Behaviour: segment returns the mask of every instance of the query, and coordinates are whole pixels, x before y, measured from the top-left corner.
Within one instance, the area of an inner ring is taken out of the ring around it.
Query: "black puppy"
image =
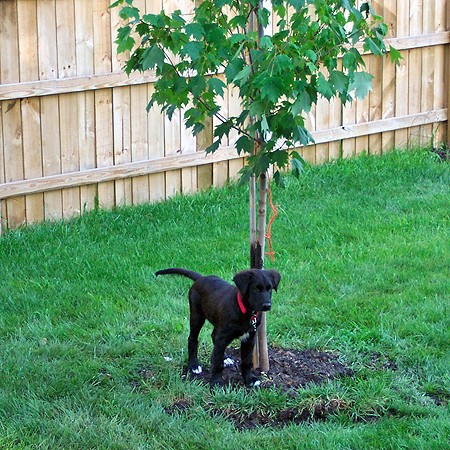
[[[254,347],[257,328],[260,324],[260,311],[270,311],[272,290],[276,291],[281,277],[279,273],[274,270],[264,270],[254,269],[241,271],[234,276],[233,280],[237,287],[233,286],[217,276],[205,276],[190,270],[179,268],[171,268],[157,271],[155,276],[169,274],[183,275],[194,281],[189,291],[190,317],[190,334],[188,340],[188,371],[197,374],[201,373],[202,369],[198,361],[198,335],[206,319],[214,326],[212,337],[214,346],[211,358],[211,387],[223,384],[222,374],[224,366],[224,355],[226,347],[236,338],[241,338],[241,371],[245,384],[250,387],[259,384],[259,380],[252,374],[252,352]]]

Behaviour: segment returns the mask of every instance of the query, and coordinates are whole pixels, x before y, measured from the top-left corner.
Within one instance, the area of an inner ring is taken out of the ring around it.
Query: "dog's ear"
[[[237,287],[240,293],[244,295],[244,296],[247,295],[249,287],[252,277],[252,272],[248,270],[238,272],[234,277],[233,280]]]
[[[278,285],[281,279],[281,274],[274,270],[267,270],[267,272],[269,275],[272,281],[273,285],[273,289],[277,292]]]

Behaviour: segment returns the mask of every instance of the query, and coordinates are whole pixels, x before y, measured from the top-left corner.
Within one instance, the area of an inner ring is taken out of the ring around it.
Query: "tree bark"
[[[258,197],[256,193],[256,177],[253,175],[250,180],[250,256],[251,268],[260,269],[264,269],[264,256],[265,244],[267,205],[267,190],[268,182],[266,173],[261,173],[258,178]],[[268,350],[266,332],[266,315],[264,311],[261,314],[261,324],[258,331],[257,341],[253,355],[253,365],[255,368],[259,367],[261,371],[266,372],[269,370]]]

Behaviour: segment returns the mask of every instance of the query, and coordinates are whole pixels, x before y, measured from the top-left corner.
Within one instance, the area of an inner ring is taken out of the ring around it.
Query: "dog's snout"
[[[264,305],[263,303],[262,311],[268,311],[270,310],[272,305],[270,304],[272,303],[265,303]]]

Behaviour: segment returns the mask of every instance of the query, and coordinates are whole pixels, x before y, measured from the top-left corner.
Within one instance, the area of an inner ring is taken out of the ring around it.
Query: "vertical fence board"
[[[46,80],[58,78],[58,60],[56,28],[56,8],[55,1],[37,1],[38,46],[39,64],[39,79]],[[40,101],[41,138],[42,166],[43,176],[55,175],[61,173],[59,121],[59,98],[55,95],[41,97]],[[44,192],[44,213],[43,217],[47,220],[56,220],[62,218],[62,196],[61,191]]]
[[[383,75],[382,70],[383,66],[382,61],[374,56],[370,56],[368,64],[369,72],[374,75],[373,84],[373,88],[369,95],[369,121],[374,121],[382,119],[382,85]],[[381,154],[382,150],[382,137],[381,133],[373,134],[368,136],[368,152],[371,154]]]
[[[316,125],[317,129],[325,129],[329,128],[330,120],[330,112],[331,104],[325,98],[320,98],[317,104],[316,111]],[[315,146],[315,153],[316,151],[315,159],[316,163],[323,163],[329,161],[329,142],[324,144],[320,144]]]
[[[131,91],[129,87],[122,87],[113,90],[113,106],[114,160],[115,164],[122,164],[131,162],[132,158],[131,129],[132,120],[131,119]],[[116,180],[115,184],[116,198],[116,205],[119,206],[133,204],[133,199],[132,186],[133,180],[129,179]]]
[[[332,128],[339,128],[342,124],[342,107],[341,103],[339,99],[334,98],[330,101],[329,108],[329,126]],[[328,160],[334,160],[338,159],[341,155],[341,141],[333,141],[329,143],[328,156]]]
[[[55,95],[41,98],[41,120],[42,142],[43,174],[45,176],[57,175],[61,173],[61,142],[59,122],[59,97]],[[44,195],[44,207],[45,211],[44,216],[46,220],[59,220],[62,216],[62,192],[58,190],[46,192]]]
[[[78,117],[77,94],[66,94],[59,97],[60,120],[61,158],[61,167],[62,173],[67,173],[78,171],[80,167],[79,144],[79,136],[77,131]],[[75,17],[74,2],[70,0],[57,0],[56,5],[57,37],[58,47],[58,78],[72,77],[76,76],[77,72],[76,64],[75,29]],[[81,207],[80,187],[75,187],[62,190],[63,204],[63,217],[68,218],[80,213]]]
[[[383,60],[382,71],[382,105],[381,118],[386,119],[394,117],[395,110],[395,78],[396,70],[395,65],[391,63],[390,59],[386,58]],[[388,37],[391,38],[396,36],[397,30],[396,4],[398,0],[384,0],[383,5],[383,17],[385,22],[388,26]],[[382,133],[382,151],[385,152],[393,149],[395,145],[394,134],[395,133],[392,131]]]
[[[421,108],[421,102],[423,83],[420,75],[424,68],[422,64],[422,49],[414,49],[410,51],[409,58],[409,80],[408,113],[412,114],[420,112]],[[410,33],[413,37],[422,34],[423,22],[423,5],[422,0],[410,0],[410,9],[409,13],[410,17]],[[420,145],[422,140],[421,127],[411,127],[409,130],[409,143],[413,145]]]
[[[164,157],[164,117],[157,106],[148,111],[147,121],[148,119],[148,138],[150,158],[155,159],[155,158]],[[165,199],[165,194],[166,190],[165,183],[165,173],[158,173],[149,175],[150,199],[152,201],[159,201]],[[150,98],[154,91],[154,86],[150,83],[148,86],[148,98]]]
[[[148,136],[149,154],[151,159],[164,157],[164,117],[157,106],[155,106],[147,113],[148,127]],[[160,201],[165,199],[166,188],[165,177],[164,173],[149,174],[150,201]],[[159,13],[163,6],[162,0],[147,0],[146,5],[146,11],[149,13]],[[149,84],[147,88],[148,92],[147,96],[149,100],[153,94],[154,90],[153,84]]]
[[[114,155],[114,163],[117,165],[132,162],[131,127],[131,87],[121,87],[113,90],[112,94],[113,110],[113,133]],[[115,201],[117,206],[133,204],[133,199],[132,186],[133,180],[129,179],[115,180]],[[111,10],[111,41],[114,42],[118,29],[122,24],[119,15],[119,11],[116,7]],[[120,72],[123,68],[125,61],[125,54],[112,57],[112,72]],[[117,45],[113,43],[112,53],[114,54],[117,50]],[[127,52],[126,57],[130,53]],[[135,5],[140,7],[140,4]]]
[[[89,0],[78,0],[74,2],[76,23],[75,24],[75,47],[77,76],[87,76],[94,73],[94,41],[93,18],[93,2]],[[95,168],[96,164],[95,109],[95,96],[93,92],[82,92],[77,95],[78,111],[78,127],[77,131],[79,143],[79,148],[80,170],[86,170]],[[82,211],[91,210],[95,205],[95,198],[97,194],[97,187],[94,185],[80,186],[80,204]]]
[[[434,101],[434,74],[435,48],[433,47],[422,49],[422,74],[420,78],[422,79],[421,101],[420,110],[423,111],[430,111],[433,109]],[[435,2],[431,1],[423,10],[423,27],[422,32],[425,34],[433,33],[435,28]],[[422,127],[421,128],[421,145],[433,145],[433,125],[427,125]]]
[[[5,145],[3,134],[3,124],[2,117],[3,113],[2,108],[2,102],[0,102],[0,184],[5,183],[5,175],[4,156],[3,152]],[[6,202],[0,199],[0,236],[6,228]],[[0,60],[1,62],[1,55]]]
[[[5,182],[20,180],[24,178],[23,165],[22,140],[22,127],[20,109],[20,100],[2,101],[3,140],[5,144],[4,150]],[[0,69],[1,67],[1,83],[10,83],[19,81],[19,60],[17,10],[17,5],[15,1],[9,2],[0,2],[0,11],[2,20],[0,20],[0,29],[2,48]],[[25,196],[19,196],[14,198],[6,200],[6,209],[7,213],[6,220],[9,227],[19,226],[25,223],[26,218],[25,211]]]
[[[344,128],[348,125],[352,125],[356,123],[356,102],[354,99],[353,102],[344,106],[342,113],[342,124]],[[344,158],[354,156],[356,152],[356,138],[349,138],[342,141],[342,155]]]
[[[367,96],[362,99],[357,98],[355,101],[356,111],[356,123],[367,123],[369,120],[370,94],[370,92]],[[361,136],[355,139],[355,152],[357,155],[363,152],[369,153],[369,135]],[[367,70],[370,70],[370,64],[371,56],[366,56],[365,59]]]
[[[112,89],[104,89],[95,92],[95,119],[96,141],[96,167],[106,167],[114,165],[113,146],[113,132],[112,125],[113,121],[112,108]],[[112,51],[110,14],[108,8],[109,0],[98,0],[94,2],[93,11],[94,58],[94,74],[106,74],[112,71]],[[99,205],[106,208],[112,208],[115,203],[115,184],[113,181],[98,183],[98,193],[97,193]]]
[[[180,153],[181,145],[181,116],[179,111],[176,111],[173,115],[171,121],[166,115],[164,122],[165,152],[165,156],[172,156]],[[166,173],[166,198],[170,197],[180,192],[181,192],[181,170],[172,170],[167,172]],[[167,14],[181,8],[183,0],[163,0],[163,7]]]
[[[409,69],[409,50],[407,50],[402,52],[402,59],[396,69],[395,111],[395,115],[399,116],[408,115],[408,103],[409,81],[408,73]],[[409,36],[409,1],[397,1],[397,37]],[[395,131],[395,146],[398,148],[406,147],[408,143],[408,130],[405,129]]]
[[[181,115],[179,111],[175,111],[170,121],[166,115],[164,121],[165,156],[173,156],[180,153],[181,143]],[[171,170],[166,172],[166,199],[176,194],[181,192],[181,170]]]
[[[205,129],[196,136],[197,146],[197,150],[202,152],[212,143],[213,139],[213,125],[211,119],[207,119],[205,123]],[[212,171],[212,164],[206,164],[198,167],[197,170],[197,179],[198,187],[200,190],[209,188],[212,184],[212,180],[213,176]]]
[[[141,161],[149,158],[148,136],[146,110],[147,102],[147,89],[144,84],[131,91],[131,147],[132,161]],[[132,197],[135,204],[149,202],[149,181],[148,176],[135,177],[132,181]]]
[[[191,193],[197,191],[197,169],[195,168],[185,168],[181,169],[181,191],[184,193]],[[196,140],[192,133],[191,129],[184,129],[183,123],[182,126],[180,148],[180,153],[183,154],[194,153],[196,150]],[[179,0],[178,6],[181,10],[185,19],[189,21],[194,13],[195,2],[191,0]],[[184,109],[181,113],[181,120],[183,121]],[[193,105],[188,105],[187,108],[191,107]]]
[[[450,59],[446,58],[446,48],[443,46],[439,46],[435,48],[434,71],[434,80],[433,84],[434,88],[434,93],[433,108],[439,109],[449,105],[445,95],[446,87],[445,80],[447,80],[447,88],[449,91],[448,84],[450,77],[450,73],[448,73],[446,78],[446,66],[448,69]],[[446,17],[450,9],[450,1],[446,0],[435,0],[434,31],[438,33],[446,30]],[[445,138],[445,125],[441,124],[438,124],[433,131],[435,138],[434,145],[439,145]],[[450,45],[447,45],[447,51],[450,47]]]
[[[22,82],[35,80],[39,78],[38,67],[37,21],[37,5],[36,0],[31,0],[26,3],[19,1],[17,13],[19,29],[24,29],[28,31],[27,33],[19,33],[19,57],[20,79]],[[42,177],[42,159],[40,141],[41,141],[40,130],[40,107],[39,98],[30,98],[21,100],[21,118],[22,122],[24,175],[25,179],[37,178]],[[35,194],[26,196],[25,200],[26,218],[27,223],[32,223],[42,219],[44,211],[43,194]]]
[[[195,167],[181,169],[181,189],[183,193],[194,193],[197,189],[197,172]],[[184,129],[181,134],[181,144],[180,153],[183,154],[196,153],[196,139],[191,130]],[[185,108],[181,112],[181,117],[183,117]],[[189,104],[186,108],[192,107]]]

